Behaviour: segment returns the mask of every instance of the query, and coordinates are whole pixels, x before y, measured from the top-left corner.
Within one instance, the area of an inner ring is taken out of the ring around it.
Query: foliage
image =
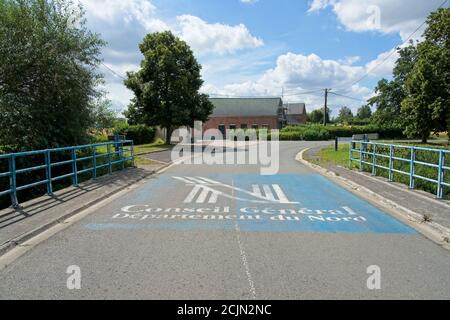
[[[345,167],[349,167],[349,144],[340,144],[338,152],[334,151],[334,146],[326,147],[320,150],[317,158],[312,158],[307,156],[308,160],[325,167],[332,165],[339,165]],[[417,151],[417,160],[419,161],[437,164],[438,160],[437,153],[433,153],[428,151]],[[417,165],[416,170],[416,174],[432,179],[436,179],[437,173],[437,169],[421,165]],[[436,184],[424,180],[416,179],[416,188],[436,195]],[[394,169],[409,172],[410,168],[410,164],[406,162],[398,160],[394,162]],[[393,180],[409,186],[409,176],[394,173]],[[401,158],[410,159],[410,151],[407,149],[395,149],[395,156]],[[381,157],[377,157],[377,163],[382,166],[389,167],[389,159]],[[377,153],[383,154],[389,156],[389,147],[383,147],[377,146]],[[388,178],[388,170],[380,168],[376,171],[376,175]],[[445,198],[450,200],[450,188],[445,188]],[[362,166],[366,172],[372,172],[372,167],[367,165]],[[445,181],[450,181],[450,172],[446,172]],[[366,157],[367,162],[372,162],[372,157],[369,153]],[[353,162],[353,168],[359,168],[358,162]],[[368,153],[372,151],[369,145]],[[446,165],[450,165],[450,161],[447,161]],[[353,157],[358,157],[356,152]]]
[[[87,29],[83,10],[71,1],[63,0],[0,0],[0,144],[9,146],[15,151],[74,145],[86,143],[88,139],[87,130],[92,124],[93,103],[101,94],[95,89],[102,79],[96,70],[100,60],[101,47],[105,44],[98,36]]]
[[[354,116],[350,108],[346,107],[342,107],[339,112],[338,116],[336,120],[339,123],[344,123],[346,124],[351,123],[352,119],[353,121]]]
[[[308,123],[309,122],[314,123],[316,124],[325,122],[324,121],[324,114],[323,109],[318,109],[311,111],[307,116]],[[327,123],[331,122],[330,121],[330,113],[331,113],[330,109],[327,109]]]
[[[436,132],[445,131],[449,131],[450,127],[450,40],[450,8],[445,9],[441,9],[431,14],[428,19],[428,26],[425,32],[425,40],[417,46],[418,54],[418,58],[406,82],[406,88],[407,96],[402,103],[402,110],[406,120],[406,133],[411,137],[416,136],[420,137],[424,143],[427,141],[430,131]]]
[[[359,134],[378,133],[381,138],[387,139],[400,138],[404,136],[402,128],[379,127],[374,125],[362,126],[328,126],[326,127],[318,125],[308,125],[306,126],[289,126],[281,130],[280,135],[280,140],[309,140],[313,141],[320,140],[328,140],[337,137],[351,137],[354,135]]]
[[[114,129],[114,134],[124,135],[129,140],[133,140],[135,145],[147,144],[152,142],[155,138],[156,130],[154,127],[150,127],[146,125],[140,124],[142,125],[134,125],[122,124]]]
[[[363,106],[362,106],[358,109],[356,117],[359,120],[367,120],[371,118],[372,116],[372,111],[370,106],[369,105],[365,105]]]
[[[198,93],[203,83],[200,73],[201,67],[196,60],[190,47],[183,41],[168,31],[166,32],[148,34],[140,45],[140,50],[144,56],[140,70],[136,72],[129,72],[125,85],[134,92],[135,96],[126,114],[131,125],[140,123],[152,126],[161,126],[167,129],[167,138],[168,142],[174,128],[182,126],[193,126],[194,120],[206,121],[213,110],[213,106],[206,95]]]
[[[112,109],[112,105],[110,100],[104,99],[99,99],[94,107],[93,114],[93,119],[94,123],[93,125],[95,129],[100,130],[114,127],[117,119],[116,113]]]
[[[450,7],[432,12],[428,18],[423,41],[416,44],[411,41],[409,46],[399,50],[400,57],[396,62],[393,81],[382,79],[376,88],[376,96],[369,100],[369,105],[378,107],[373,116],[373,122],[378,125],[400,126],[405,128],[405,133],[409,138],[420,137],[424,143],[428,139],[430,132],[440,132],[449,131],[450,127],[450,77],[450,42],[449,38],[450,32]]]

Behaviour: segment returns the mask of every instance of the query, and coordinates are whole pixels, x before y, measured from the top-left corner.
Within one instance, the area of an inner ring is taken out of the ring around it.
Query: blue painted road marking
[[[142,188],[128,197],[112,215],[110,219],[105,222],[85,225],[89,230],[140,230],[151,229],[186,230],[234,230],[237,225],[242,232],[304,232],[337,233],[416,234],[416,231],[323,177],[315,174],[282,174],[274,176],[263,176],[255,174],[216,174],[200,177],[186,177],[163,175],[147,184]],[[180,193],[175,199],[182,199],[168,207],[159,200],[160,196],[169,192]]]

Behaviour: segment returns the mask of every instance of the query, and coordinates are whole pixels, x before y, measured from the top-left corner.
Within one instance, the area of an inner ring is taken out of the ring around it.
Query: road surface
[[[261,176],[258,166],[240,165],[178,165],[151,179],[140,187],[108,203],[80,221],[39,244],[0,273],[0,299],[308,299],[450,299],[450,253],[419,234],[414,230],[295,161],[297,151],[314,144],[303,142],[281,142],[281,167],[278,176]],[[69,266],[78,266],[81,271],[81,290],[68,290],[67,283]]]

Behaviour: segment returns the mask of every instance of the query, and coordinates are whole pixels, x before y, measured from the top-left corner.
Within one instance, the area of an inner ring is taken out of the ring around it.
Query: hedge
[[[133,125],[121,124],[114,129],[114,134],[124,135],[129,140],[133,140],[135,145],[138,145],[151,143],[155,140],[156,130],[154,127],[150,127],[145,125]]]
[[[389,139],[404,138],[403,129],[401,128],[388,128],[371,125],[365,126],[328,126],[326,127],[318,125],[308,125],[304,126],[289,126],[281,130],[280,135],[280,140],[307,140],[312,141],[333,139],[336,137],[351,137],[356,134],[377,133],[379,134],[381,139]]]

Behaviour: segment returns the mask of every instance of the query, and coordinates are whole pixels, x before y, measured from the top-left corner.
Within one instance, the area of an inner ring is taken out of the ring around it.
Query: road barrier
[[[422,180],[436,185],[438,199],[444,199],[444,187],[450,187],[450,166],[445,162],[450,160],[450,150],[388,144],[360,141],[353,140],[349,149],[350,169],[354,163],[358,163],[360,171],[364,170],[365,166],[371,168],[372,175],[377,175],[377,169],[386,170],[388,174],[389,181],[394,181],[394,174],[399,174],[409,176],[409,185],[410,189],[415,189],[416,185],[416,179]],[[419,170],[423,172],[427,172],[427,176],[417,174]],[[406,165],[408,170],[402,170]]]
[[[124,169],[127,161],[131,161],[134,167],[134,148],[133,141],[129,140],[123,140],[111,142],[69,147],[25,152],[0,155],[0,163],[7,160],[9,169],[7,172],[0,173],[0,178],[9,178],[9,189],[0,191],[0,196],[10,194],[12,206],[17,209],[19,205],[17,194],[20,191],[43,185],[47,185],[47,192],[50,196],[53,192],[53,182],[71,178],[73,186],[78,186],[78,178],[80,174],[87,173],[91,173],[93,180],[97,178],[98,169],[107,168],[110,175],[117,164],[120,170]],[[45,171],[45,179],[18,186],[18,176],[40,170]],[[71,168],[69,172],[56,176],[52,175],[53,168],[64,166]],[[18,159],[27,164],[38,161],[38,158],[43,158],[43,164],[18,168],[17,165]],[[85,164],[91,162],[91,167],[85,168],[78,170],[79,163]],[[51,158],[59,158],[58,162],[53,162]],[[106,152],[99,151],[100,148],[106,149]],[[61,159],[68,158],[67,160],[59,161]]]

